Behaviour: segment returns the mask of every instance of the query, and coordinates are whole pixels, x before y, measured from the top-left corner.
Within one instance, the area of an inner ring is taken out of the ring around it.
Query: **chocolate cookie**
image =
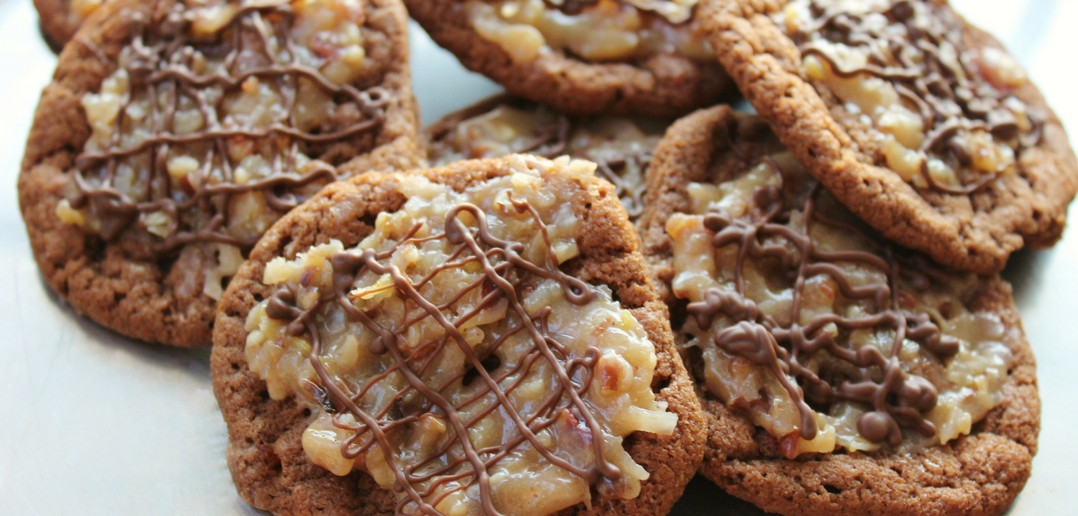
[[[850,213],[811,177],[759,119],[722,108],[698,112],[674,124],[657,150],[648,177],[647,209],[640,222],[645,229],[645,248],[668,291],[675,333],[709,418],[709,445],[701,472],[724,489],[771,512],[791,514],[999,514],[1010,505],[1029,477],[1040,422],[1034,362],[1007,284],[996,275],[983,276],[946,269],[886,241]]]
[[[543,105],[508,95],[498,95],[451,114],[425,129],[428,160],[435,166],[447,164],[457,160],[499,157],[514,153],[528,153],[549,158],[565,155],[589,160],[598,164],[597,174],[614,184],[616,194],[622,201],[633,223],[642,212],[645,174],[652,152],[672,120],[667,118],[652,118],[611,115],[587,116],[572,116],[559,113]]]
[[[228,462],[239,491],[254,506],[277,513],[329,512],[375,514],[411,512],[533,514],[559,513],[666,514],[691,478],[703,453],[704,420],[670,334],[666,309],[652,288],[635,233],[609,183],[595,179],[593,162],[515,155],[495,160],[465,161],[426,171],[401,174],[368,174],[332,185],[273,225],[230,285],[219,308],[211,364],[215,391],[229,430]]]
[[[403,5],[393,0],[364,2],[234,2],[205,6],[167,1],[145,2],[116,0],[98,9],[62,55],[52,83],[44,90],[29,137],[19,181],[20,204],[36,259],[49,285],[77,310],[99,323],[134,338],[180,346],[209,345],[216,300],[248,250],[276,218],[330,182],[375,167],[409,168],[420,162],[416,109],[410,88]]]
[[[101,5],[103,0],[34,0],[34,5],[39,14],[41,29],[47,43],[55,51],[59,51],[74,35],[77,30],[92,11]]]
[[[715,62],[714,55],[693,18],[696,1],[658,2],[647,0],[548,1],[542,0],[405,0],[410,13],[438,43],[455,54],[467,68],[479,72],[502,84],[510,93],[546,104],[566,114],[639,114],[653,116],[675,116],[715,102],[721,95],[732,92],[732,83]]]
[[[1061,124],[1022,69],[991,36],[968,24],[943,1],[885,0],[855,4],[823,0],[706,0],[699,16],[724,66],[759,113],[817,178],[854,212],[895,241],[928,253],[942,264],[983,273],[1000,271],[1011,252],[1025,245],[1049,246],[1061,236],[1067,207],[1078,189],[1078,166]]]

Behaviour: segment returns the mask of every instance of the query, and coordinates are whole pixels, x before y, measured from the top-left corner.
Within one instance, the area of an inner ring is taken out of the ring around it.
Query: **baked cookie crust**
[[[34,5],[39,15],[41,30],[46,42],[53,51],[59,52],[63,47],[74,35],[84,19],[72,9],[71,0],[34,0]]]
[[[709,393],[703,380],[702,361],[689,355],[686,364],[697,380],[697,391],[708,416],[709,438],[702,474],[733,495],[749,501],[770,512],[790,514],[1001,514],[1013,501],[1029,477],[1032,457],[1036,451],[1040,409],[1033,354],[1024,336],[1009,285],[996,275],[979,277],[979,285],[969,309],[997,313],[1005,329],[1003,343],[1011,352],[1012,362],[1003,390],[1003,399],[970,432],[943,445],[934,445],[909,454],[890,451],[809,453],[790,460],[783,455],[779,441],[754,423],[744,412],[734,409]],[[645,251],[661,283],[668,288],[673,275],[672,239],[664,231],[667,219],[676,212],[691,212],[687,185],[691,182],[716,182],[784,148],[761,120],[720,107],[694,113],[675,124],[657,150],[649,178],[648,208],[642,219]],[[675,321],[686,318],[685,306],[666,291]]]
[[[1035,86],[1024,76],[1005,89],[1037,114],[1041,136],[1038,144],[1018,150],[1015,172],[1004,174],[967,194],[913,186],[889,168],[883,166],[877,131],[864,122],[864,118],[846,107],[835,94],[807,76],[802,51],[776,21],[790,1],[705,0],[701,5],[701,20],[722,63],[759,114],[768,121],[778,135],[820,181],[859,216],[893,240],[926,253],[941,264],[987,274],[1001,270],[1011,252],[1024,246],[1043,247],[1053,244],[1062,234],[1067,206],[1078,190],[1078,164],[1061,124]],[[915,2],[958,25],[956,48],[1006,55],[996,39],[967,23],[944,2]]]

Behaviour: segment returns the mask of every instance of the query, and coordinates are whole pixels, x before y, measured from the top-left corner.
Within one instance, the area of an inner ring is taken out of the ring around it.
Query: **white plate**
[[[37,33],[37,18],[29,0],[0,0],[0,103],[0,185],[0,264],[0,327],[5,330],[0,345],[0,514],[171,514],[228,515],[256,513],[235,492],[224,460],[226,433],[209,385],[208,350],[184,351],[146,345],[117,336],[80,317],[46,289],[33,261],[18,210],[15,184],[27,132],[40,90],[47,82],[56,61]],[[1054,250],[1017,253],[1005,275],[1012,281],[1028,335],[1038,358],[1043,414],[1040,448],[1029,483],[1012,510],[1012,514],[1065,514],[1078,507],[1078,491],[1069,485],[1078,457],[1073,436],[1078,420],[1069,404],[1078,357],[1078,237],[1072,229]],[[1078,2],[1048,0],[1010,1],[963,0],[954,2],[971,20],[998,35],[1029,70],[1063,120],[1078,129],[1078,98],[1073,93],[1078,76],[1074,71],[1074,53],[1078,47]],[[468,73],[413,26],[414,83],[425,123],[498,90],[489,81]],[[729,500],[705,482],[694,482],[677,513],[719,512],[725,507],[746,515],[757,511]]]

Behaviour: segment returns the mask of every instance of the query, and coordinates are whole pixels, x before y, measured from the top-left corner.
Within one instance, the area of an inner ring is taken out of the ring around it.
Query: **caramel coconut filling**
[[[549,52],[561,52],[594,62],[640,59],[660,54],[674,54],[697,60],[714,59],[714,53],[691,16],[697,0],[658,1],[654,0],[599,0],[587,1],[565,0],[506,0],[490,1],[468,0],[464,6],[472,26],[480,36],[499,45],[517,62],[530,62]]]
[[[922,262],[906,263],[886,244],[875,239],[825,191],[813,182],[789,152],[769,157],[739,177],[717,185],[691,184],[692,213],[676,213],[665,226],[674,240],[674,295],[688,301],[688,317],[681,333],[692,335],[687,348],[703,356],[705,385],[716,398],[749,415],[754,423],[778,439],[782,453],[791,458],[806,452],[873,451],[883,446],[908,451],[958,438],[1000,401],[1011,358],[1003,339],[1007,331],[996,313],[969,309],[979,284],[978,276],[938,270]]]
[[[179,261],[207,261],[205,284],[188,288],[218,298],[223,280],[234,273],[246,251],[278,217],[337,177],[333,164],[309,157],[376,129],[382,124],[387,93],[377,87],[362,92],[351,85],[368,66],[363,45],[363,8],[355,1],[268,1],[179,5],[159,24],[146,23],[119,55],[117,69],[104,80],[99,91],[84,94],[81,102],[92,132],[77,160],[69,195],[57,206],[57,215],[66,223],[75,224],[111,243],[122,238],[136,242],[124,250],[141,258],[154,259],[179,253]]]
[[[522,101],[515,103],[495,97],[492,102],[478,105],[475,109],[462,112],[459,119],[451,117],[452,123],[432,134],[428,152],[431,163],[436,166],[464,159],[499,157],[514,153],[529,153],[551,158],[563,155],[586,159],[598,163],[597,175],[611,182],[633,222],[642,214],[646,171],[651,161],[652,153],[665,131],[666,122],[629,117],[607,116],[572,117],[557,113],[541,105]]]
[[[891,169],[917,188],[963,193],[977,190],[1001,174],[1015,174],[1021,150],[1039,144],[1043,119],[1014,94],[1016,90],[1028,82],[1024,71],[1011,57],[995,47],[978,47],[967,44],[961,21],[944,2],[904,0],[875,0],[860,2],[844,0],[792,0],[775,18],[800,48],[805,75],[817,87],[836,96],[847,113],[878,132],[873,152],[877,164]]]
[[[373,233],[349,250],[336,241],[314,247],[291,260],[276,258],[266,266],[263,283],[278,286],[275,295],[255,306],[247,318],[246,354],[250,369],[266,381],[274,400],[296,395],[314,410],[301,442],[311,461],[338,475],[364,470],[381,486],[399,493],[398,513],[467,513],[546,514],[589,501],[593,488],[605,498],[633,499],[648,475],[624,450],[623,439],[637,430],[669,435],[678,420],[650,388],[656,361],[654,348],[636,319],[612,299],[608,287],[589,285],[562,272],[558,265],[579,256],[575,238],[579,223],[563,193],[573,189],[568,182],[593,173],[595,164],[563,158],[555,162],[523,156],[512,158],[512,174],[456,191],[418,176],[401,176],[400,188],[407,200],[398,211],[378,214]],[[568,170],[568,177],[549,175],[551,166]]]

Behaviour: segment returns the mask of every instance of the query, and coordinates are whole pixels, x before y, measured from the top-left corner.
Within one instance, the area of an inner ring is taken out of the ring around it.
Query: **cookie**
[[[530,514],[562,513],[666,514],[689,482],[703,453],[704,421],[687,374],[673,346],[666,307],[654,292],[633,230],[609,183],[595,179],[593,162],[514,155],[502,159],[460,162],[422,172],[365,175],[332,185],[273,225],[229,286],[219,308],[210,366],[215,392],[229,431],[228,462],[240,494],[256,507],[276,513],[330,512],[376,514],[424,512]]]
[[[1049,246],[1061,236],[1067,207],[1078,189],[1078,165],[1061,123],[1021,68],[991,36],[970,25],[944,1],[882,0],[857,4],[817,0],[769,1],[709,0],[702,3],[700,18],[723,64],[753,106],[820,181],[859,216],[902,245],[924,251],[941,264],[987,274],[1001,270],[1011,252],[1025,246]]]
[[[399,1],[241,2],[199,6],[170,1],[142,2],[117,0],[98,9],[61,56],[52,83],[44,90],[29,137],[18,185],[20,204],[35,257],[47,283],[77,311],[120,333],[142,340],[180,346],[209,345],[217,297],[252,245],[279,216],[330,182],[375,167],[405,169],[422,161],[407,59],[405,11]]]
[[[59,51],[74,35],[83,22],[93,10],[100,6],[103,0],[34,0],[34,5],[39,14],[41,30],[46,42],[55,51]]]
[[[616,194],[622,201],[633,223],[642,212],[645,174],[652,152],[672,120],[667,118],[634,117],[613,115],[573,116],[562,114],[540,104],[507,95],[497,95],[451,114],[424,129],[428,160],[434,166],[447,164],[457,160],[500,157],[514,153],[526,153],[551,158],[563,155],[586,159],[598,163],[597,174],[614,184]]]
[[[1040,409],[1033,356],[1023,333],[1009,285],[998,276],[948,270],[889,242],[850,213],[808,173],[759,118],[718,107],[694,114],[674,124],[657,150],[648,177],[648,207],[640,222],[645,229],[645,251],[656,265],[656,274],[667,286],[675,333],[709,419],[709,444],[701,472],[720,487],[771,512],[791,514],[999,514],[1011,504],[1029,477],[1032,457],[1036,451]]]
[[[654,2],[643,0],[609,0],[552,2],[541,0],[405,0],[411,15],[425,28],[433,40],[456,55],[465,67],[483,74],[504,86],[510,93],[548,105],[561,112],[573,114],[636,114],[652,116],[677,116],[698,107],[711,105],[724,94],[733,93],[732,84],[715,61],[714,56],[693,16],[696,1]]]

